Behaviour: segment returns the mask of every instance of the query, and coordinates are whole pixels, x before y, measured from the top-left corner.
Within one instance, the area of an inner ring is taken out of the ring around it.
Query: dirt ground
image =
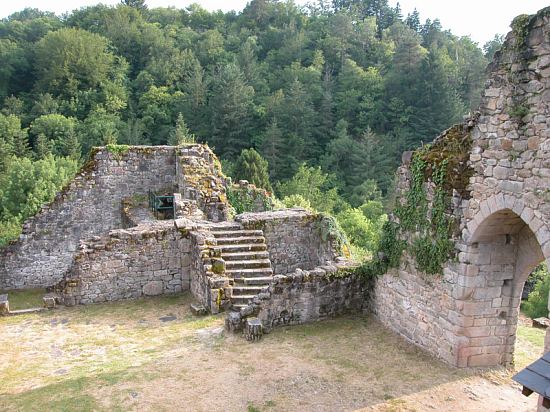
[[[142,411],[353,411],[531,411],[535,409],[536,397],[525,398],[510,379],[512,370],[468,371],[455,369],[435,360],[386,330],[372,316],[345,317],[313,324],[277,329],[258,343],[249,343],[239,337],[223,333],[223,316],[193,317],[188,309],[191,297],[186,295],[61,309],[38,314],[0,318],[0,410],[13,411],[77,410]],[[539,357],[544,332],[521,324],[518,333],[517,355],[519,368]]]

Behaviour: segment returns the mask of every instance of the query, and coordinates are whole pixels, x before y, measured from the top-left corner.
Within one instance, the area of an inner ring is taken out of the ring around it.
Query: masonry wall
[[[336,276],[339,269],[335,266],[324,266],[308,271],[298,270],[285,276],[284,275],[276,276],[274,282],[270,287],[270,298],[262,301],[257,317],[261,320],[263,327],[268,330],[276,326],[293,325],[322,320],[345,314],[366,312],[369,307],[371,289],[367,280],[357,275],[346,274],[340,277]]]
[[[62,294],[65,304],[69,305],[94,303],[165,294],[172,294],[189,289],[190,279],[190,240],[182,236],[172,222],[160,222],[156,224],[112,231],[107,235],[82,242],[80,249],[68,273],[55,288]]]
[[[264,331],[268,332],[273,328],[278,326],[293,325],[317,321],[349,313],[358,313],[367,312],[370,308],[372,289],[372,280],[353,274],[353,268],[349,262],[343,261],[329,265],[325,265],[309,270],[303,270],[299,269],[286,275],[276,275],[267,291],[259,294],[251,304],[237,312],[230,312],[226,320],[227,327],[231,330],[240,330],[247,316],[255,316],[261,321]]]
[[[237,216],[236,220],[248,229],[259,229],[263,230],[273,269],[275,274],[288,274],[299,268],[308,270],[335,260],[340,253],[330,232],[330,225],[326,218],[319,214],[310,212],[303,209],[296,208],[260,213],[244,213]]]
[[[373,309],[382,323],[435,355],[456,366],[479,366],[508,365],[512,362],[519,301],[524,281],[534,266],[550,256],[550,9],[544,9],[534,16],[515,21],[515,31],[508,34],[505,44],[489,68],[490,73],[479,110],[466,120],[463,127],[471,137],[472,145],[468,163],[473,173],[466,189],[454,193],[452,213],[457,218],[460,234],[455,240],[456,260],[448,262],[439,276],[429,276],[417,271],[414,259],[405,254],[398,269],[390,271],[376,281]],[[399,171],[398,196],[403,196],[410,183],[408,164],[410,157],[406,157]]]
[[[0,250],[0,288],[5,289],[29,287],[44,287],[51,286],[59,282],[70,265],[78,247],[80,239],[102,234],[122,226],[121,215],[121,199],[138,194],[145,195],[149,189],[153,190],[172,189],[174,185],[175,167],[175,153],[173,147],[133,147],[119,158],[103,148],[98,150],[76,177],[49,205],[44,205],[38,214],[26,222],[19,240],[13,244]]]

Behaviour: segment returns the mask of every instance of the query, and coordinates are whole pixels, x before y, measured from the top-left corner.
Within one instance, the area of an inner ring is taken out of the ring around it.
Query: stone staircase
[[[237,224],[214,228],[212,232],[216,240],[217,247],[221,252],[221,257],[225,262],[225,275],[233,280],[231,301],[233,309],[239,309],[248,305],[256,295],[266,290],[272,280],[273,272],[269,255],[262,230],[246,230]]]

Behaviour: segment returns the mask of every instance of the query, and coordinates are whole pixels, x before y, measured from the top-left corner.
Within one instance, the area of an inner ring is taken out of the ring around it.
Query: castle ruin
[[[533,16],[516,18],[514,28],[492,64],[479,111],[438,137],[430,150],[446,152],[456,141],[461,161],[451,184],[452,201],[445,213],[453,219],[452,252],[438,275],[426,275],[413,255],[405,250],[397,265],[372,282],[359,276],[344,256],[326,217],[299,209],[246,213],[230,219],[227,198],[227,183],[212,152],[201,144],[179,147],[131,147],[122,155],[100,148],[67,189],[26,223],[20,239],[0,252],[0,288],[51,287],[59,292],[65,305],[82,304],[189,291],[211,312],[228,311],[227,328],[238,331],[252,317],[266,330],[281,324],[296,324],[350,311],[372,310],[383,324],[447,363],[460,367],[511,365],[521,294],[527,276],[542,261],[550,262],[550,9],[545,9]],[[174,204],[174,220],[157,220],[135,207],[149,192],[171,194]],[[398,204],[404,205],[414,182],[413,154],[408,153],[398,171]],[[429,207],[435,210],[434,174],[424,182]],[[413,244],[416,235],[413,230],[403,241]],[[394,216],[397,226],[404,223]],[[545,348],[550,351],[550,337]]]

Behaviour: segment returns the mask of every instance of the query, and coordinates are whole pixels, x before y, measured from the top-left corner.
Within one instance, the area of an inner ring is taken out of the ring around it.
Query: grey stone
[[[1,294],[0,297],[0,315],[8,315],[10,311],[9,308],[9,304],[8,295],[6,294]]]
[[[198,316],[204,316],[208,314],[208,312],[205,306],[201,304],[197,303],[192,303],[190,306],[191,311],[193,315]]]
[[[155,296],[160,295],[163,293],[164,289],[164,283],[161,281],[150,281],[143,286],[143,294],[149,296]]]

